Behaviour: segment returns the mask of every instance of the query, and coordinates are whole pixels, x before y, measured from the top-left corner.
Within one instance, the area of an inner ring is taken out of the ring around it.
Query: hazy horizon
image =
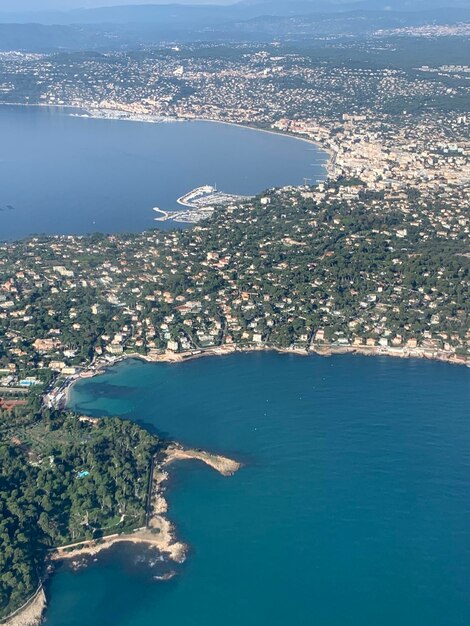
[[[86,9],[121,6],[140,5],[169,5],[173,4],[186,5],[231,5],[236,4],[241,0],[0,0],[0,10],[4,15],[9,13],[18,15],[22,13],[36,14],[45,11],[67,11],[77,9]],[[384,10],[392,10],[397,7],[408,10],[418,10],[437,6],[444,7],[449,1],[429,0],[429,4],[424,0],[370,0],[365,2],[366,6]],[[314,5],[323,5],[333,7],[334,5],[345,6],[349,5],[358,7],[365,3],[360,0],[304,0]],[[470,8],[470,0],[450,0],[452,6],[466,7]],[[284,4],[294,3],[299,4],[299,0],[284,0]],[[265,2],[270,0],[251,0],[253,4]]]
[[[68,10],[86,8],[96,8],[110,6],[126,5],[179,4],[233,4],[238,0],[177,0],[174,2],[171,0],[0,0],[0,10],[17,12],[22,11],[64,10]]]

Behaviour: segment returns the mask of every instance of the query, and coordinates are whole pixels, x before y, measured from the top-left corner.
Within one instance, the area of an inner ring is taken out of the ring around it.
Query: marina
[[[177,202],[183,206],[197,209],[202,208],[213,207],[219,205],[229,204],[233,202],[237,202],[249,199],[252,196],[225,193],[217,190],[216,186],[205,185],[194,189],[190,192],[178,198]]]
[[[159,215],[154,220],[161,222],[172,220],[172,221],[182,223],[196,223],[211,216],[214,210],[218,206],[226,206],[247,200],[253,196],[226,193],[217,190],[216,186],[207,185],[203,185],[192,190],[177,199],[177,203],[189,209],[184,211],[166,211],[154,206],[153,210]]]

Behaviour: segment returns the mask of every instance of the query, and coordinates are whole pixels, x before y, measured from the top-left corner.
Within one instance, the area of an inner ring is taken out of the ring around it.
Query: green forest
[[[145,509],[151,461],[159,440],[134,423],[114,418],[105,418],[91,422],[70,413],[45,411],[18,417],[22,439],[12,436],[5,416],[2,420],[2,437],[0,448],[0,617],[7,615],[24,603],[37,587],[43,575],[47,551],[56,546],[140,527],[145,523]]]

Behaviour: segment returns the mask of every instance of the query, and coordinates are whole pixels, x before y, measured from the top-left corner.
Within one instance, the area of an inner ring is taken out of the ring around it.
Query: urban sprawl
[[[57,375],[68,378],[131,354],[154,360],[241,349],[281,349],[325,353],[348,351],[434,358],[470,364],[470,179],[469,124],[470,67],[463,65],[442,64],[401,67],[368,62],[377,40],[355,45],[365,62],[348,63],[278,45],[242,44],[230,47],[211,45],[174,46],[151,51],[51,55],[8,53],[0,54],[0,91],[2,102],[74,106],[94,116],[149,120],[202,118],[255,126],[308,138],[328,152],[327,179],[319,184],[268,190],[257,197],[216,208],[209,219],[188,230],[154,231],[131,235],[50,236],[0,244],[0,382],[5,398],[40,383],[55,381]],[[56,386],[46,399],[53,404],[62,395]],[[393,57],[391,38],[381,45]]]

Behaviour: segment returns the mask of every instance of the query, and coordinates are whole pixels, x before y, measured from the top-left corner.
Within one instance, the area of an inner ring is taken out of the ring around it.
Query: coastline
[[[67,109],[84,112],[81,114],[75,115],[68,113],[69,116],[91,119],[148,123],[155,124],[155,123],[200,122],[222,124],[259,132],[267,133],[298,140],[313,145],[323,152],[328,157],[321,165],[325,171],[325,180],[333,174],[334,162],[336,154],[330,147],[312,139],[297,134],[274,129],[264,128],[253,126],[239,122],[232,122],[215,118],[166,116],[147,114],[137,114],[130,113],[124,110],[93,107],[86,105],[72,105],[68,104],[60,105],[41,103],[9,103],[0,101],[0,106],[13,106],[52,108]],[[116,115],[120,113],[123,115]]]
[[[154,467],[152,480],[151,509],[146,526],[138,529],[132,533],[110,535],[98,541],[92,540],[57,548],[50,557],[51,561],[76,558],[87,555],[95,555],[117,543],[140,543],[155,547],[176,562],[184,561],[187,547],[176,539],[174,526],[166,516],[168,506],[164,493],[169,476],[164,468],[174,462],[187,459],[200,460],[226,476],[233,474],[241,466],[230,459],[198,450],[186,450],[172,443],[166,450],[164,459]],[[180,363],[208,356],[226,356],[233,353],[270,352],[308,356],[314,354],[321,356],[356,354],[364,356],[383,356],[399,358],[431,360],[470,367],[470,358],[458,355],[450,351],[421,348],[339,345],[324,343],[302,348],[283,348],[261,344],[244,346],[230,345],[179,353],[167,352],[151,357],[139,354],[131,354],[90,365],[81,373],[66,383],[60,401],[60,408],[68,405],[73,385],[79,380],[104,373],[107,368],[125,360],[134,358],[153,363]],[[8,626],[32,626],[40,623],[46,604],[44,591],[38,592],[12,616],[2,623]],[[310,139],[281,131],[257,128],[234,122],[203,118],[170,118],[166,121],[195,121],[224,124],[290,137],[315,145],[329,156],[329,161],[324,163],[327,178],[330,174],[329,168],[333,166],[335,152]],[[138,121],[144,123],[157,123],[165,121],[160,118],[137,119],[116,117],[95,116],[91,114],[86,117],[97,119],[113,119],[117,121]],[[12,104],[7,106],[31,106],[48,107],[56,105],[38,104]],[[61,109],[87,110],[71,105],[57,105]]]
[[[331,169],[335,156],[334,151],[329,147],[319,142],[297,134],[274,129],[260,128],[256,126],[252,126],[242,123],[232,122],[211,118],[182,118],[181,121],[193,121],[215,123],[223,124],[236,127],[280,136],[295,139],[313,145],[326,154],[328,157],[322,165],[324,167],[326,174],[325,180],[331,175]]]
[[[298,140],[313,145],[327,155],[328,158],[321,164],[325,171],[325,180],[333,174],[334,163],[336,154],[332,148],[307,137],[293,133],[271,128],[262,128],[255,125],[251,125],[240,122],[234,122],[223,120],[216,118],[202,117],[166,116],[147,114],[143,113],[139,114],[130,113],[124,110],[84,106],[77,107],[72,105],[64,105],[64,108],[69,108],[80,109],[86,113],[78,117],[93,119],[105,119],[109,120],[148,123],[192,122],[216,123],[241,128],[248,130],[266,133]],[[37,105],[40,106],[57,106],[55,105]],[[122,112],[123,116],[115,114]],[[29,106],[25,104],[22,106]]]
[[[349,354],[364,356],[381,356],[405,359],[421,359],[441,362],[453,365],[465,365],[470,367],[470,358],[465,357],[461,357],[453,352],[448,352],[443,350],[439,350],[423,348],[389,347],[376,346],[368,347],[364,345],[354,346],[350,345],[340,346],[332,344],[319,344],[313,348],[310,348],[310,352],[322,356],[327,356]]]
[[[258,132],[266,133],[293,139],[313,145],[324,153],[328,158],[321,164],[325,171],[325,180],[332,175],[332,171],[336,154],[329,146],[326,146],[319,142],[297,134],[274,129],[264,128],[253,126],[239,122],[231,122],[214,118],[190,117],[170,117],[166,118],[161,116],[143,115],[130,116],[129,118],[110,115],[106,115],[107,109],[94,109],[100,113],[100,115],[93,114],[93,108],[89,109],[83,108],[86,112],[89,119],[105,119],[119,121],[129,121],[145,123],[184,122],[197,122],[221,124]]]
[[[198,449],[185,448],[177,443],[171,442],[154,456],[149,493],[149,502],[146,525],[128,533],[119,534],[115,533],[96,540],[87,540],[52,549],[48,560],[49,564],[64,560],[75,561],[84,556],[94,556],[116,544],[121,543],[143,544],[157,549],[170,560],[177,563],[184,562],[187,552],[187,546],[177,539],[175,527],[167,516],[168,504],[165,494],[169,477],[168,466],[177,461],[190,460],[199,460],[226,477],[231,476],[242,467],[240,463],[227,457]],[[72,386],[79,380],[103,374],[110,367],[130,359],[137,359],[151,363],[181,363],[209,356],[227,356],[234,353],[275,352],[307,357],[313,354],[324,357],[346,354],[357,354],[363,356],[382,356],[400,358],[433,360],[453,365],[466,365],[470,368],[470,360],[450,352],[431,350],[423,348],[399,348],[376,346],[341,346],[325,343],[313,345],[308,348],[283,348],[272,346],[243,346],[229,345],[182,353],[165,352],[154,357],[150,357],[138,354],[125,355],[90,367],[69,381],[64,391],[65,406],[69,403]],[[46,606],[46,599],[42,587],[21,607],[17,611],[0,623],[4,626],[37,626],[42,623]]]
[[[235,353],[270,352],[276,352],[282,354],[292,354],[306,357],[314,355],[325,357],[348,354],[364,356],[381,356],[405,359],[421,359],[441,362],[453,365],[457,365],[470,367],[470,358],[457,355],[453,352],[422,348],[390,347],[376,346],[370,347],[363,345],[354,346],[350,345],[341,346],[327,343],[319,343],[306,348],[295,347],[287,348],[265,345],[257,345],[239,346],[232,344],[178,353],[166,351],[154,356],[143,355],[138,353],[132,353],[90,364],[86,369],[67,380],[64,386],[60,387],[62,395],[57,399],[50,395],[54,393],[54,389],[43,398],[47,405],[65,409],[69,404],[73,387],[78,381],[104,374],[108,369],[118,364],[132,359],[139,360],[149,363],[182,363],[206,357],[227,356]]]
[[[128,533],[116,533],[97,539],[86,540],[51,549],[45,564],[49,575],[53,574],[54,564],[65,560],[71,561],[73,567],[79,568],[79,558],[94,556],[119,543],[141,544],[156,549],[170,561],[177,563],[184,563],[188,549],[187,545],[177,539],[175,526],[167,516],[168,504],[165,495],[169,478],[168,466],[174,462],[186,460],[199,460],[226,477],[232,476],[242,467],[241,463],[227,457],[198,449],[185,448],[178,443],[172,442],[156,453],[152,463],[145,525]],[[13,613],[0,622],[1,626],[39,626],[43,620],[47,605],[42,583],[35,594]],[[167,576],[172,577],[174,572]]]
[[[170,442],[155,455],[151,470],[152,474],[149,487],[148,509],[146,513],[146,525],[129,533],[115,533],[96,540],[87,540],[51,549],[50,562],[65,560],[74,560],[82,556],[88,556],[95,555],[118,543],[125,543],[143,544],[156,548],[170,560],[180,564],[185,561],[187,550],[187,546],[177,539],[174,525],[167,517],[168,509],[168,503],[165,495],[169,478],[168,466],[176,461],[187,460],[199,460],[226,477],[232,476],[242,467],[239,462],[224,456],[197,449],[186,448],[175,442]]]
[[[64,395],[58,406],[64,407],[69,403],[71,387],[80,379],[101,374],[109,367],[129,358],[141,359],[147,362],[182,362],[206,356],[226,355],[235,352],[271,351],[303,355],[316,354],[322,356],[328,356],[338,354],[357,354],[367,356],[389,356],[397,358],[415,358],[433,360],[453,364],[470,366],[470,357],[461,357],[450,351],[422,348],[393,347],[356,345],[341,346],[324,342],[312,345],[307,348],[284,348],[266,345],[249,345],[245,346],[225,345],[179,353],[165,352],[155,357],[139,354],[129,354],[97,363],[97,367],[92,363],[81,373],[70,378],[64,387]],[[96,108],[86,104],[81,105],[36,103],[13,103],[0,101],[0,106],[12,106],[54,108],[82,111],[84,115],[79,116],[91,119],[101,119],[147,123],[184,122],[199,122],[223,124],[254,131],[289,137],[315,146],[330,157],[323,164],[328,179],[334,166],[335,152],[331,147],[307,137],[276,129],[261,128],[242,123],[223,120],[217,118],[165,116],[144,113],[138,114],[119,109]]]

